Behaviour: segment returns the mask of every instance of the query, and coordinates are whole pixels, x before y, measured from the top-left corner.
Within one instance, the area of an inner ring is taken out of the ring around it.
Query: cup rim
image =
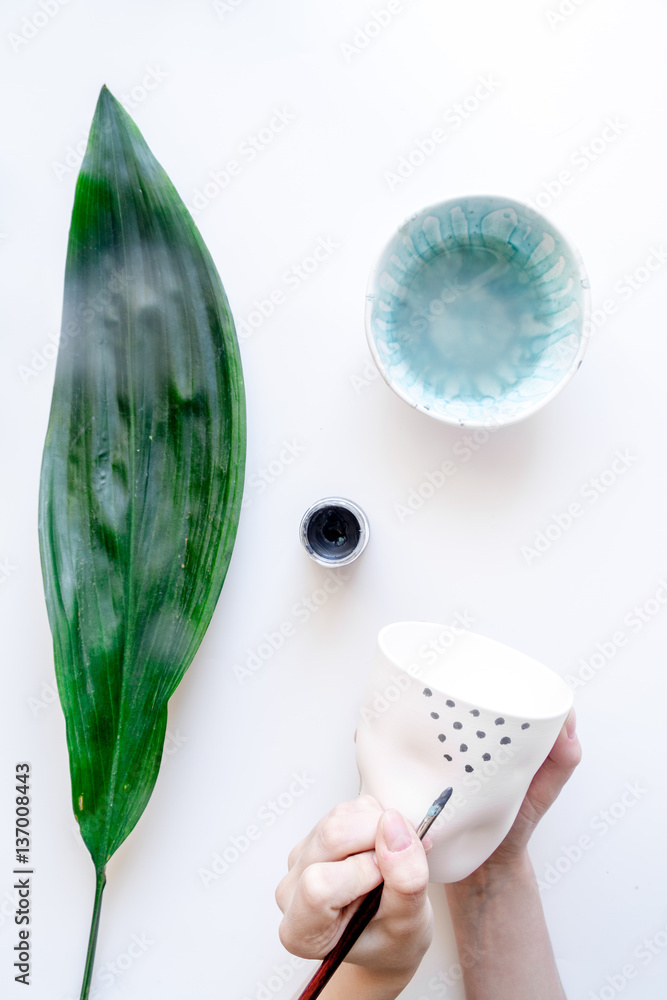
[[[537,412],[565,388],[581,365],[590,339],[584,328],[590,322],[591,310],[591,299],[590,282],[580,251],[559,226],[526,202],[516,198],[490,193],[472,193],[457,196],[434,202],[408,215],[385,241],[377,255],[366,285],[365,326],[366,339],[374,362],[380,374],[388,386],[412,408],[450,426],[476,428],[509,426],[525,419]],[[474,200],[488,199],[515,205],[543,221],[568,249],[577,265],[583,293],[581,328],[578,350],[569,368],[552,389],[536,404],[524,413],[507,418],[465,419],[452,417],[433,411],[429,407],[414,401],[390,376],[382,363],[372,330],[371,318],[375,297],[374,289],[379,273],[381,263],[397,236],[414,220],[449,205],[455,206],[463,201]]]
[[[549,712],[518,713],[498,703],[492,703],[476,696],[474,703],[465,696],[451,690],[446,690],[431,678],[427,678],[403,665],[387,648],[386,641],[388,634],[394,629],[408,626],[421,627],[433,627],[443,630],[451,627],[446,625],[429,621],[405,620],[387,624],[380,629],[377,636],[377,648],[394,669],[401,671],[414,685],[426,685],[444,697],[450,697],[471,706],[490,713],[495,713],[516,721],[547,722],[566,717],[574,703],[574,693],[564,679],[557,673],[538,660],[507,644],[469,630],[462,630],[479,644],[509,652],[514,657],[518,657],[534,666],[539,673],[548,675],[554,690],[562,700],[561,707]]]

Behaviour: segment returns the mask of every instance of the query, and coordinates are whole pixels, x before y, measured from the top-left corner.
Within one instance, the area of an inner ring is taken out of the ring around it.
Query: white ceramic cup
[[[374,796],[384,808],[396,808],[417,826],[434,800],[448,785],[453,787],[453,797],[429,832],[434,846],[428,857],[431,882],[456,882],[471,873],[489,857],[510,830],[534,774],[548,756],[573,703],[572,691],[558,675],[533,659],[505,645],[455,626],[418,622],[400,622],[386,626],[380,632],[356,737],[356,753],[362,792]]]

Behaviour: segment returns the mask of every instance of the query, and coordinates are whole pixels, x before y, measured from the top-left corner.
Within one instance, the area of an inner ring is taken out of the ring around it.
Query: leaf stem
[[[100,918],[102,895],[106,882],[105,867],[96,870],[96,889],[88,947],[80,1000],[88,1000],[91,982]]]

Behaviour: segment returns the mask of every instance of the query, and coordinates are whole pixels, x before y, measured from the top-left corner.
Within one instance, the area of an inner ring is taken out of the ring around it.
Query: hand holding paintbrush
[[[336,936],[352,896],[348,893],[337,912],[330,906],[318,912],[312,905],[313,896],[317,897],[322,884],[331,879],[331,861],[339,866],[336,873],[342,895],[360,880],[369,881],[368,863],[373,863],[367,850],[368,843],[362,844],[362,828],[373,823],[377,826],[381,811],[377,803],[365,797],[355,803],[347,803],[330,814],[290,855],[290,872],[277,888],[276,899],[286,915],[280,933],[287,948],[295,937],[300,940],[302,955],[310,938],[319,951],[323,938]],[[383,882],[371,890],[363,899],[299,1000],[314,1000],[322,991],[378,910],[383,890]],[[396,976],[405,975],[399,964],[402,957],[416,968],[408,940],[399,950],[392,946],[377,970],[384,977],[396,969]],[[450,797],[452,789],[447,789],[431,806],[416,832],[419,839],[423,837]],[[424,923],[430,923],[428,904],[425,893],[427,874],[424,863],[415,857],[419,871],[416,879],[423,882],[423,913],[429,918]],[[408,841],[395,846],[387,845],[392,856],[406,865],[400,854],[415,838],[414,831]],[[386,812],[382,817],[385,823],[392,815]],[[355,837],[359,838],[357,850],[361,853],[355,852]],[[421,923],[417,918],[413,923],[417,929]],[[385,840],[378,829],[379,843]],[[396,813],[394,819],[402,821]]]

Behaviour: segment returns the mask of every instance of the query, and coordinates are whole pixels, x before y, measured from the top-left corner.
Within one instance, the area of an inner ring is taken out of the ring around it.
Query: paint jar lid
[[[363,510],[356,504],[349,500],[338,497],[328,497],[315,502],[303,515],[300,526],[300,540],[306,551],[313,560],[322,565],[329,566],[344,566],[356,560],[366,546],[370,533],[368,520]]]

